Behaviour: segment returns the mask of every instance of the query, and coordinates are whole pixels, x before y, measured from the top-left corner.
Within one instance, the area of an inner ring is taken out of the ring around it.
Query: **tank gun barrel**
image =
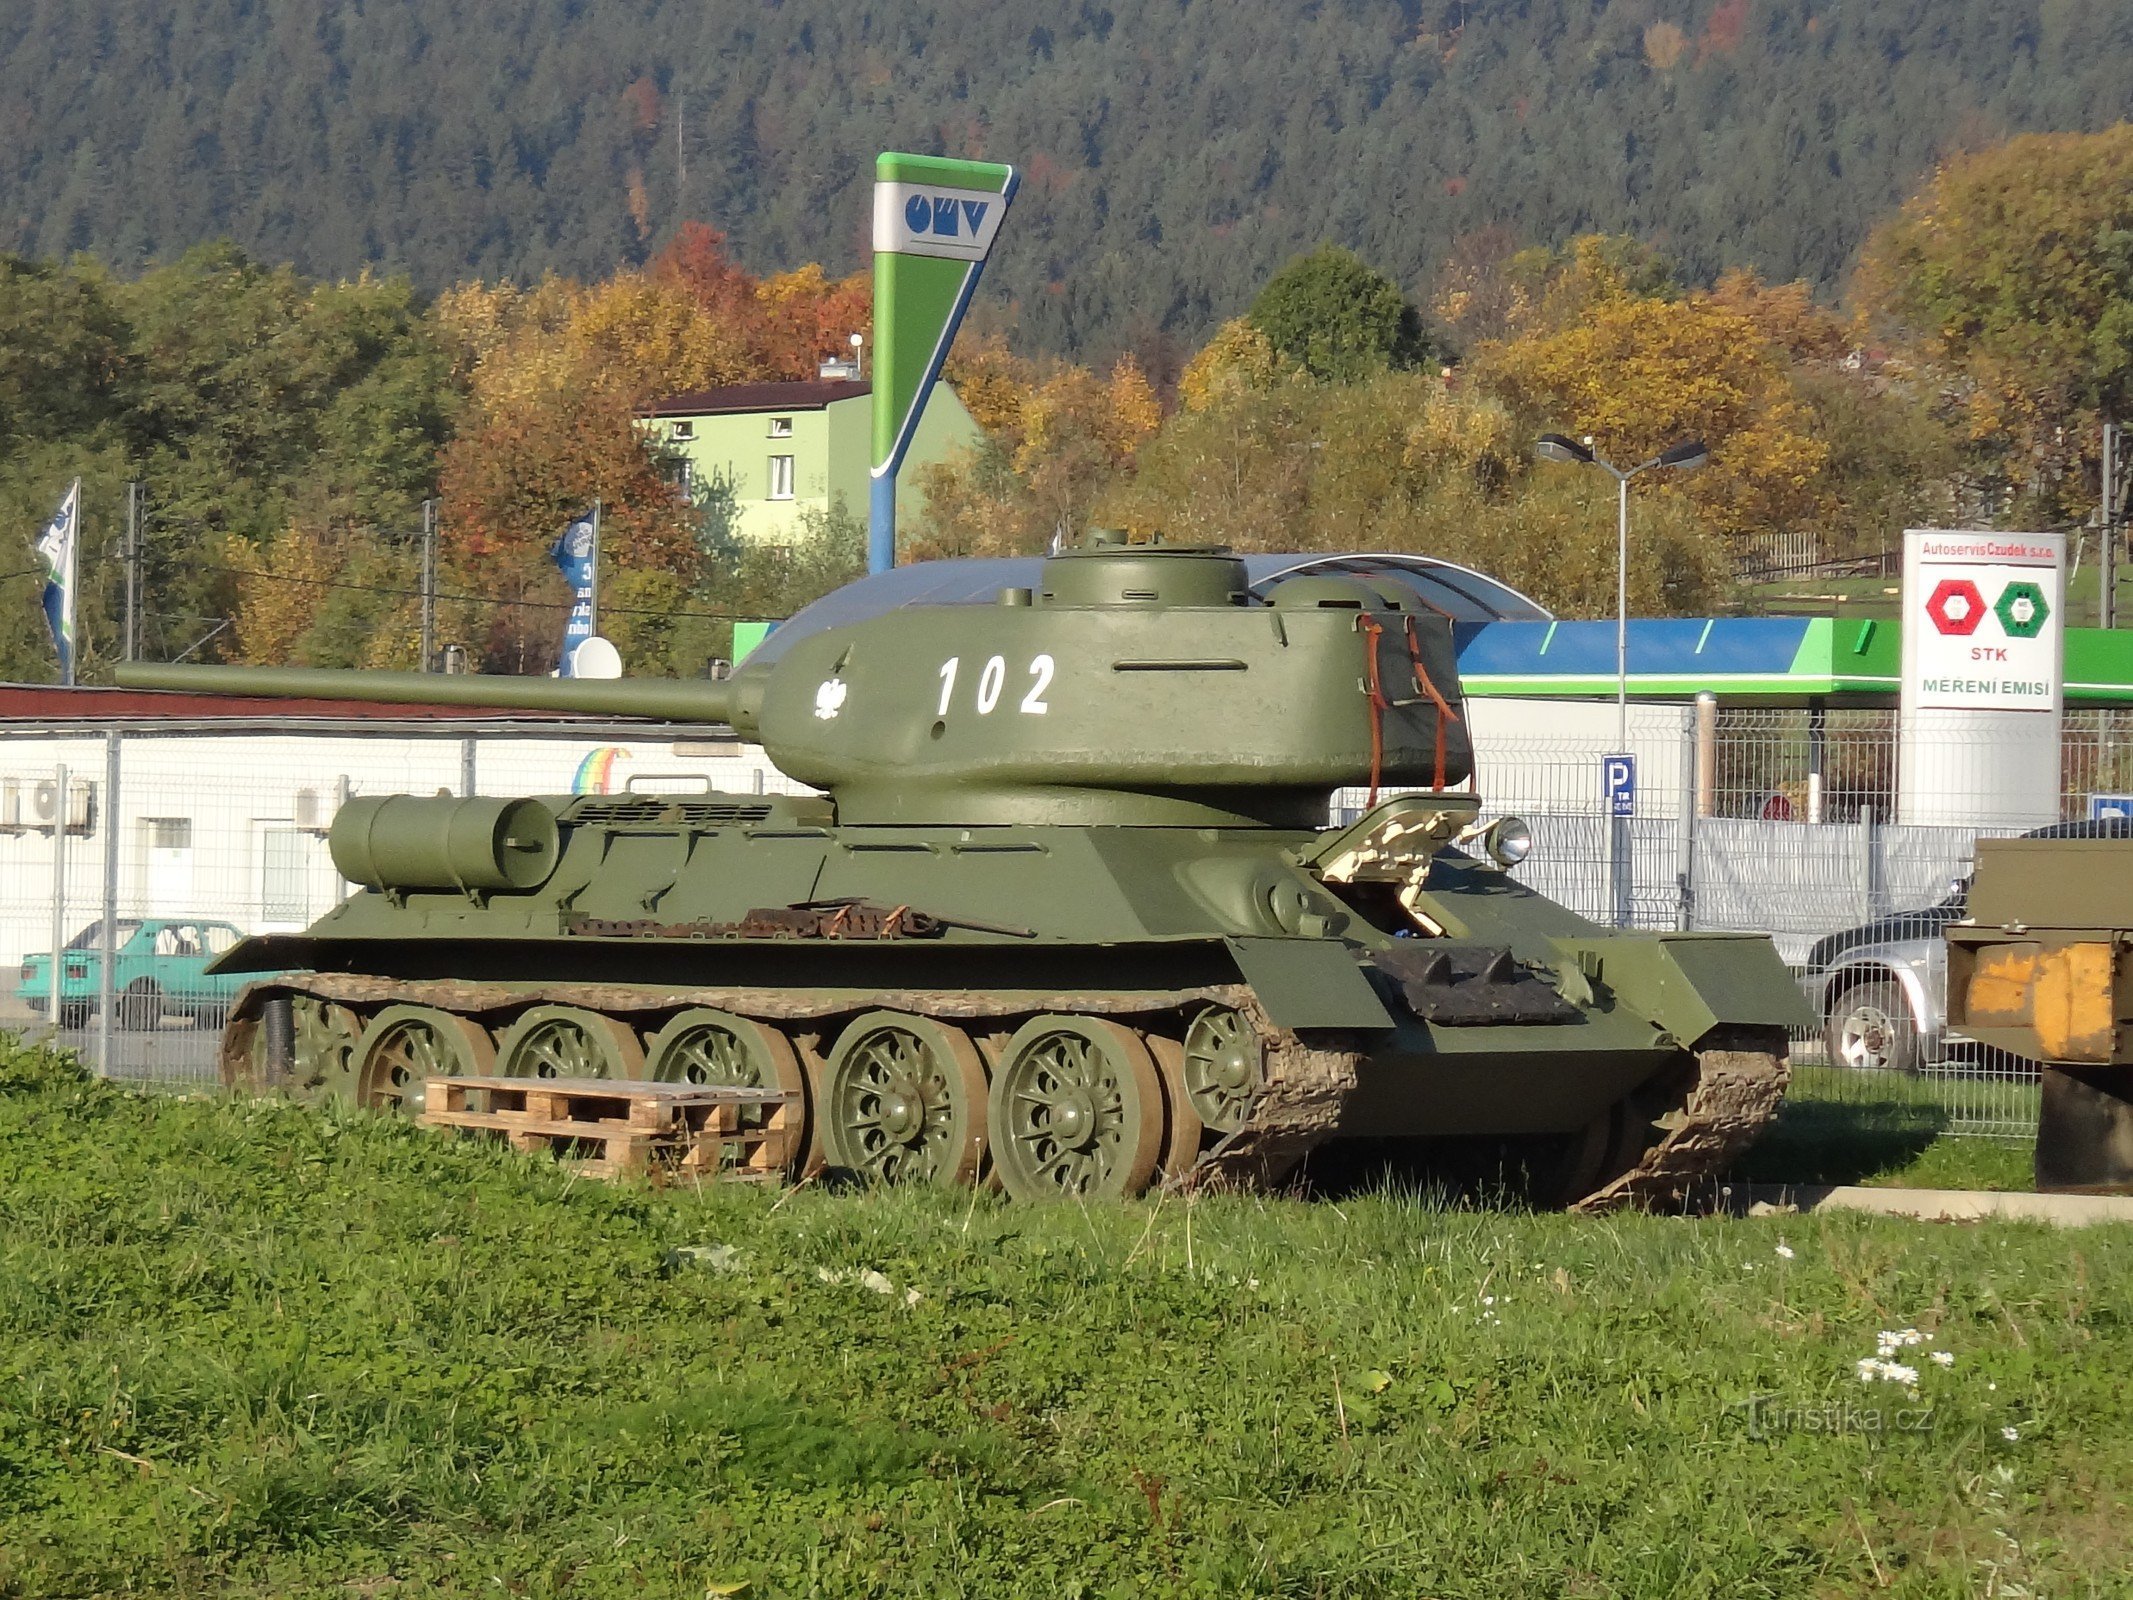
[[[116,679],[123,687],[202,694],[314,698],[389,704],[412,704],[654,717],[676,721],[726,723],[747,737],[755,732],[754,699],[747,683],[733,680],[631,679],[558,679],[497,675],[133,663],[119,667]]]

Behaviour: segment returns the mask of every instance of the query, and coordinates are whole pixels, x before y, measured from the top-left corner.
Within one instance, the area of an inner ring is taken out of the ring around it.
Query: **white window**
[[[787,417],[770,417],[769,422],[769,436],[775,438],[790,438],[793,433],[793,418]]]
[[[768,499],[790,499],[794,497],[793,458],[789,454],[769,457],[769,484]]]
[[[670,426],[670,438],[676,441],[688,441],[694,438],[694,420],[674,420]]]

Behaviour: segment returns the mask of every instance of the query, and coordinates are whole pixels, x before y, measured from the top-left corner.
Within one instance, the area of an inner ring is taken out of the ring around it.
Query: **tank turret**
[[[1596,1206],[1669,1200],[1724,1163],[1772,1114],[1785,1080],[1785,1029],[1808,1019],[1767,939],[1603,929],[1514,878],[1533,836],[1513,818],[1483,827],[1448,615],[1368,558],[1334,558],[1260,581],[1224,550],[1101,543],[1025,565],[991,594],[907,568],[899,604],[857,589],[817,602],[725,681],[567,680],[164,666],[124,669],[132,687],[584,712],[726,723],[818,795],[354,796],[331,829],[334,864],[357,891],[306,931],[247,939],[218,966],[260,975],[233,1009],[221,1052],[226,1082],[421,1114],[431,1083],[498,1073],[751,1084],[781,1092],[795,1169],[841,1168],[875,1181],[998,1182],[1017,1198],[1133,1196],[1154,1181],[1265,1183],[1353,1139],[1460,1155],[1471,1172],[1526,1172],[1546,1196]],[[1370,793],[1364,816],[1330,826],[1328,798],[1349,787]]]
[[[991,606],[909,607],[804,638],[763,667],[745,666],[727,681],[588,680],[220,667],[126,666],[119,680],[130,687],[636,715],[723,722],[760,743],[782,772],[834,795],[840,820],[857,824],[1316,825],[1336,788],[1458,785],[1472,771],[1449,622],[1397,587],[1337,576],[1297,576],[1254,599],[1239,559],[1215,549],[1108,545],[1060,554],[1044,563],[1041,587],[1003,589]]]

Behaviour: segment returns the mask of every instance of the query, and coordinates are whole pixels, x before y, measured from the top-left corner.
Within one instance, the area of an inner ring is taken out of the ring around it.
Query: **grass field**
[[[90,1084],[0,1040],[0,1595],[628,1596],[1475,1596],[2056,1595],[2125,1592],[2133,1447],[2133,1230],[1922,1226],[1873,1218],[1596,1219],[1455,1209],[1392,1193],[1336,1202],[1227,1198],[1028,1210],[970,1194],[664,1191],[576,1183],[540,1161],[378,1120],[208,1099],[147,1099]],[[1916,1329],[1891,1351],[1917,1383],[1858,1375],[1882,1334]]]
[[[2016,1190],[2033,1186],[2033,1139],[1948,1138],[1951,1096],[1960,1103],[1964,1086],[1926,1078],[1797,1064],[1778,1121],[1740,1163],[1735,1176],[1751,1182]],[[2002,1090],[1996,1096],[2010,1115],[2019,1111],[2033,1125],[2036,1114],[2035,1089]]]

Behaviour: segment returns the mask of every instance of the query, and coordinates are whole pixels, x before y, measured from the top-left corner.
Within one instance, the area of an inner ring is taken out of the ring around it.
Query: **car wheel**
[[[69,1001],[63,1003],[61,1009],[61,1027],[67,1030],[80,1030],[86,1027],[93,1009],[87,1002]]]
[[[1923,1049],[1918,1025],[1902,988],[1891,980],[1870,980],[1845,989],[1831,1013],[1825,1031],[1831,1064],[1856,1070],[1916,1073]]]
[[[120,1026],[133,1030],[152,1030],[159,1026],[163,1012],[163,998],[159,986],[151,980],[142,979],[128,985],[118,998],[117,1013]]]

